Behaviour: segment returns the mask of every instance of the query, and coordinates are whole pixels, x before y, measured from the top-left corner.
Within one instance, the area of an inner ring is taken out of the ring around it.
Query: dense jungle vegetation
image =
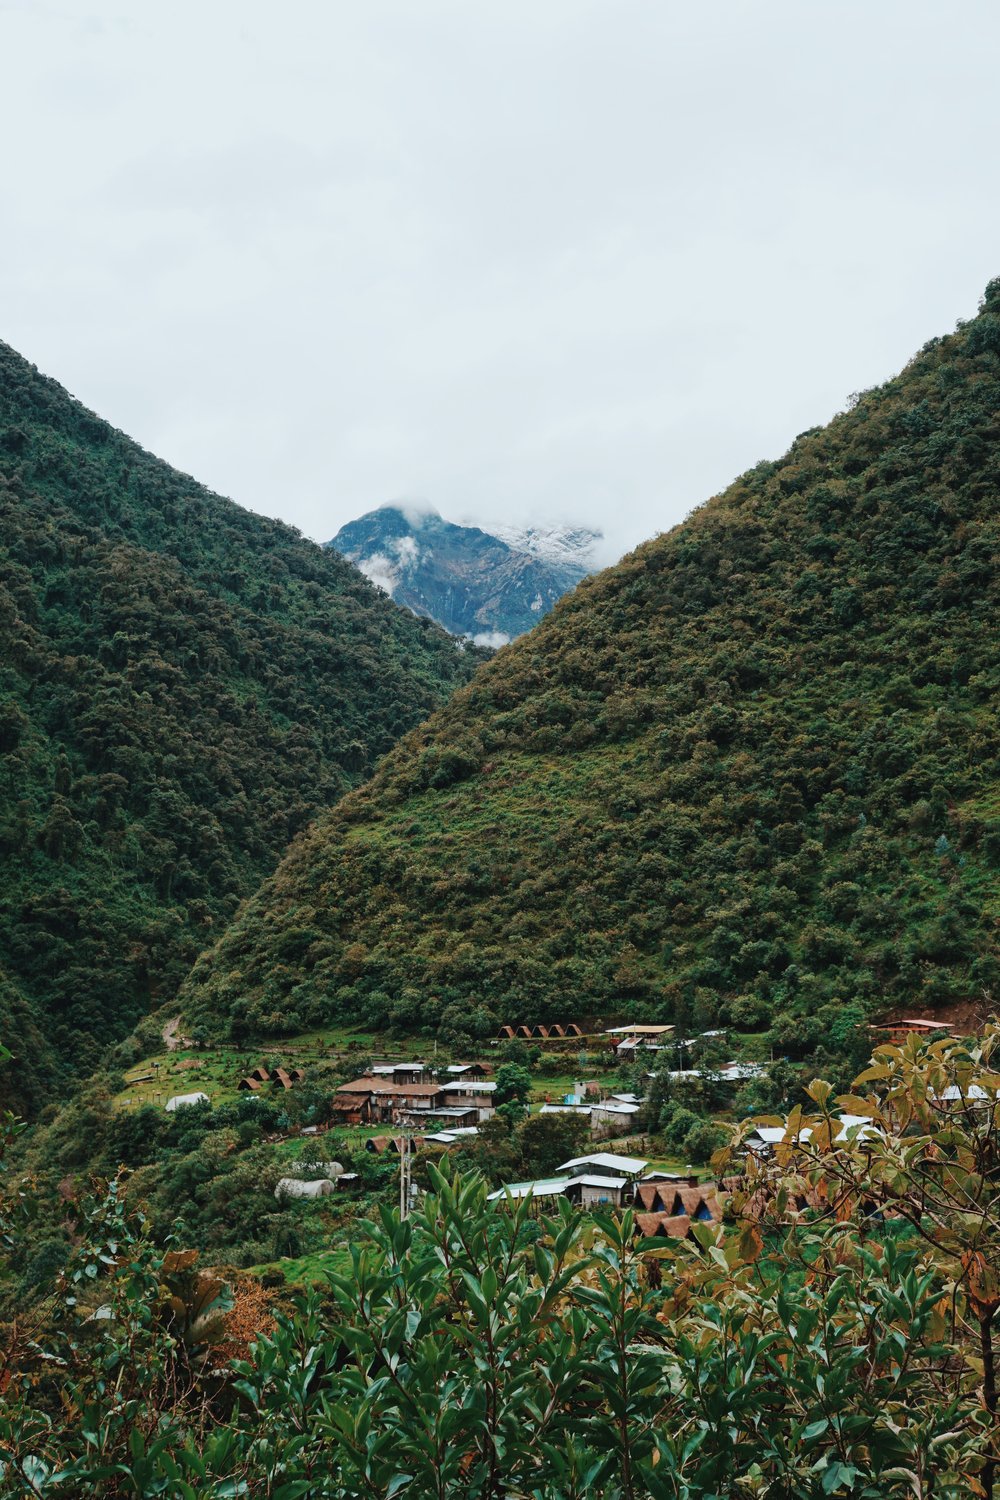
[[[358,1013],[372,1026],[462,1027],[485,1036],[500,1022],[621,1013],[698,1027],[726,1023],[790,1058],[821,1055],[844,1022],[901,1004],[911,1013],[1000,993],[997,933],[1000,854],[997,544],[1000,528],[1000,282],[991,283],[977,318],[928,343],[896,379],[857,396],[829,426],[801,434],[783,460],[761,463],[680,525],[581,586],[529,635],[505,650],[384,760],[373,779],[300,837],[274,875],[198,962],[182,993],[189,1017],[236,1039]]]
[[[393,605],[353,568],[283,524],[249,513],[170,468],[93,414],[4,345],[0,345],[0,892],[0,1027],[18,1061],[3,1074],[4,1096],[32,1110],[60,1078],[92,1069],[104,1047],[175,990],[196,955],[272,867],[294,834],[367,774],[376,759],[470,675],[480,653],[460,650],[444,632]]]

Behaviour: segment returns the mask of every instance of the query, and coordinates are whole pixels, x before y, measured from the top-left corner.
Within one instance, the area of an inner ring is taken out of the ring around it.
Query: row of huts
[[[257,1093],[269,1084],[287,1090],[302,1082],[305,1076],[303,1069],[296,1067],[286,1068],[280,1065],[269,1069],[266,1065],[262,1064],[240,1079],[237,1091]]]

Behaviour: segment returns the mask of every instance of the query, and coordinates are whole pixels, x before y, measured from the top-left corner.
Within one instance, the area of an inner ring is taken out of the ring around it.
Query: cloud
[[[391,596],[398,582],[398,569],[386,555],[377,553],[370,556],[356,559],[355,566],[377,587]]]
[[[427,519],[440,519],[440,513],[436,507],[428,501],[420,499],[398,499],[384,502],[374,508],[385,510],[393,510],[402,514],[410,526],[418,530]]]
[[[970,314],[998,262],[1000,196],[986,191],[1000,116],[994,73],[1000,10],[988,0],[944,8],[935,0],[842,0],[834,27],[825,7],[723,0],[714,6],[514,0],[370,0],[354,6],[304,0],[288,14],[261,0],[134,6],[123,0],[65,0],[0,9],[0,131],[19,146],[5,161],[1,336],[144,445],[258,512],[280,515],[321,540],[393,495],[406,495],[406,514],[475,516],[482,525],[548,520],[603,530],[602,562],[667,527],[760,458],[781,454],[798,431],[830,417],[853,391],[890,376],[928,337]]]

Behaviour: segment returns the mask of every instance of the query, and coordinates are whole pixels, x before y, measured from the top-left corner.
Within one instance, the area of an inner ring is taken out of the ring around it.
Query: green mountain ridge
[[[899,1004],[914,1009],[997,997],[1000,834],[997,612],[1000,463],[1000,283],[991,283],[979,315],[948,338],[932,340],[894,381],[862,395],[827,427],[802,434],[781,461],[759,464],[679,526],[578,587],[532,633],[506,649],[384,760],[371,780],[311,828],[192,972],[180,996],[192,1021],[239,1038],[342,1017],[484,1037],[499,1023],[624,1012],[697,1026],[722,1021],[795,1057],[822,1051],[837,1027]]]
[[[18,1059],[0,1080],[6,1102],[34,1109],[61,1078],[91,1070],[108,1043],[126,1033],[151,1006],[169,999],[205,940],[272,867],[296,831],[365,775],[380,755],[470,675],[478,653],[460,651],[444,632],[396,607],[347,564],[282,523],[251,514],[175,471],[91,413],[7,346],[0,345],[0,770],[4,792],[0,813],[0,1032]]]

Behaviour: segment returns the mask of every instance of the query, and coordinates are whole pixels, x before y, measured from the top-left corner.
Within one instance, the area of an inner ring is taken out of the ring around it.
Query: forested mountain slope
[[[107,1042],[126,1032],[150,1004],[170,997],[191,961],[314,813],[358,781],[389,747],[469,676],[476,662],[442,631],[396,607],[351,567],[285,525],[246,512],[162,463],[85,409],[6,346],[0,345],[0,971],[0,1032],[18,1059],[1,1084],[21,1107],[32,1106],[60,1071],[89,1069]]]
[[[793,1053],[815,1046],[838,1018],[902,1003],[911,1010],[1000,991],[997,936],[1000,823],[997,553],[1000,462],[1000,282],[991,284],[981,314],[950,337],[932,340],[896,380],[862,395],[827,427],[802,434],[781,462],[760,464],[676,528],[580,586],[529,635],[506,650],[385,760],[374,778],[308,833],[194,971],[183,993],[189,1013],[237,1033],[341,1014],[487,1030],[493,1023],[622,1011],[771,1031],[773,1044]]]

